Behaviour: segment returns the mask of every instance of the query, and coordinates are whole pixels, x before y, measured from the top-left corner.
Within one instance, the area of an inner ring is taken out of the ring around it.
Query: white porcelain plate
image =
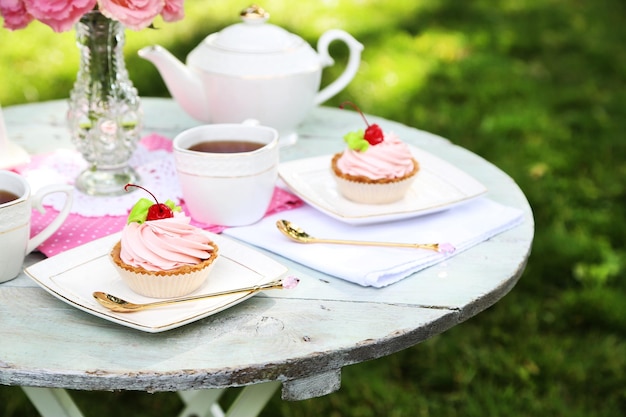
[[[292,191],[309,204],[330,216],[341,221],[351,224],[371,224],[419,216],[447,209],[475,198],[487,192],[486,187],[465,172],[449,163],[423,150],[410,146],[411,151],[420,165],[420,169],[414,182],[403,200],[388,204],[374,205],[354,203],[340,195],[333,179],[330,165],[331,155],[296,160],[283,163],[279,165],[279,176]]]
[[[115,313],[99,305],[92,297],[93,291],[103,291],[115,295],[128,301],[142,303],[157,300],[136,294],[126,286],[115,270],[109,258],[109,253],[113,245],[119,238],[119,233],[89,243],[44,260],[27,268],[25,272],[39,285],[55,297],[88,313],[125,326],[151,333],[161,332],[181,326],[211,315],[237,304],[251,297],[254,293],[242,293],[183,303],[130,313]],[[219,256],[205,284],[192,294],[203,294],[261,284],[278,279],[288,271],[286,267],[257,251],[228,238],[207,232],[219,247]]]

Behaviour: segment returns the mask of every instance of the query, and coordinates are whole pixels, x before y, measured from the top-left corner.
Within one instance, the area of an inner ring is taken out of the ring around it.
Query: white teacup
[[[215,124],[198,126],[184,131],[175,137],[173,143],[175,164],[184,199],[191,215],[194,219],[203,223],[230,226],[249,225],[261,219],[269,207],[277,178],[279,158],[278,133],[275,129],[259,125],[257,121],[250,120],[240,124]],[[234,149],[236,142],[250,142],[258,144],[258,149],[239,151]],[[190,149],[202,143],[209,147],[208,151],[201,151]],[[226,149],[220,154],[214,147],[222,142]]]
[[[21,270],[25,256],[51,236],[62,224],[69,215],[73,199],[73,187],[68,185],[50,185],[40,188],[32,197],[29,184],[21,175],[8,171],[0,170],[0,193],[11,193],[15,198],[0,205],[0,283],[11,280],[17,276]],[[52,222],[38,234],[29,239],[30,233],[30,223],[33,207],[44,213],[42,201],[46,195],[56,192],[63,192],[67,196],[65,204],[62,210]]]

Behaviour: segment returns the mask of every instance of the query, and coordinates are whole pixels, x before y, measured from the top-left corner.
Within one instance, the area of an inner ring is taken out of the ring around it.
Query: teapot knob
[[[262,23],[268,20],[271,15],[262,8],[255,4],[253,4],[248,7],[244,9],[240,12],[240,16],[244,22],[249,23]]]

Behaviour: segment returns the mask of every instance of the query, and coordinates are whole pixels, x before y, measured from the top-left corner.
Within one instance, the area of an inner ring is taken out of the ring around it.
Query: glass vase
[[[139,182],[138,174],[127,164],[137,146],[142,123],[142,116],[140,100],[136,89],[129,78],[124,59],[123,50],[125,39],[125,32],[122,24],[106,17],[96,10],[84,15],[76,25],[76,37],[80,55],[79,68],[76,81],[70,94],[68,116],[68,121],[73,144],[89,164],[88,168],[79,174],[75,182],[77,189],[89,195],[104,196],[124,194],[124,184]]]

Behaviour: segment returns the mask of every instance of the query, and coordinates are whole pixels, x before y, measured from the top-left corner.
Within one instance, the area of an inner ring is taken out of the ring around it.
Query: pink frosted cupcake
[[[419,169],[419,164],[413,157],[409,147],[393,133],[383,133],[382,129],[376,124],[369,125],[360,111],[353,103],[345,102],[357,108],[368,125],[367,129],[348,133],[343,137],[349,148],[334,155],[331,162],[332,171],[340,193],[346,198],[358,203],[371,204],[385,204],[401,200],[405,195],[413,182]]]
[[[157,298],[166,298],[183,296],[196,290],[205,282],[213,266],[218,254],[218,246],[200,229],[190,224],[190,219],[169,200],[164,204],[155,204],[150,200],[141,198],[131,211],[128,222],[122,232],[121,240],[111,250],[111,258],[122,279],[133,291],[145,296]]]

